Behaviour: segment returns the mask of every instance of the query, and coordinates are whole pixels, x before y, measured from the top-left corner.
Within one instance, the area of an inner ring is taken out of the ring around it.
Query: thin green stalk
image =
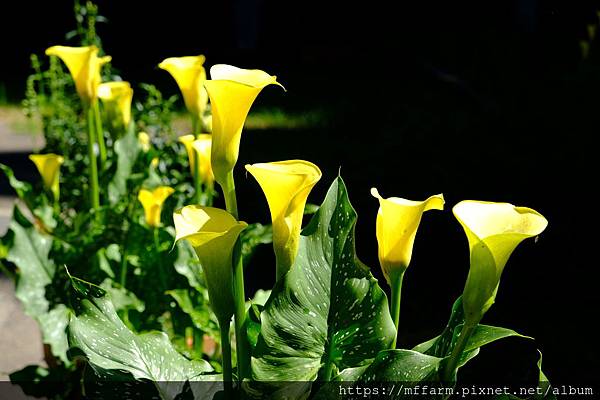
[[[90,196],[91,208],[97,211],[100,205],[99,198],[98,175],[96,155],[94,150],[95,138],[94,111],[92,107],[88,107],[87,110],[88,136],[88,141],[89,173],[89,180]]]
[[[400,272],[402,273],[396,274],[391,275],[391,290],[392,294],[391,301],[391,315],[393,319],[394,324],[396,328],[396,335],[391,345],[391,349],[395,349],[396,347],[398,332],[400,312],[401,302],[401,294],[404,275],[405,271]]]
[[[238,378],[241,384],[244,378],[249,377],[249,369],[250,365],[249,352],[249,347],[246,334],[244,327],[244,322],[246,317],[245,302],[245,296],[243,268],[241,253],[241,242],[239,237],[234,247],[233,256],[233,278],[234,290],[235,312],[235,324]],[[238,213],[233,172],[229,172],[225,184],[221,185],[224,193],[227,211],[238,220]]]
[[[201,203],[202,187],[200,172],[200,158],[198,153],[193,147],[192,151],[195,153],[194,172],[193,176],[194,182],[194,203],[199,204]]]
[[[453,379],[454,373],[460,361],[460,359],[468,342],[468,340],[472,335],[477,325],[478,324],[469,324],[465,323],[462,329],[458,340],[444,369],[442,377],[442,382],[447,384],[451,384]]]
[[[96,134],[96,138],[98,142],[100,159],[100,171],[104,171],[106,164],[107,156],[106,147],[105,143],[101,117],[99,107],[99,102],[95,101],[93,105],[94,113],[95,124]]]
[[[238,213],[237,202],[234,179],[232,170],[230,171],[226,178],[226,182],[221,185],[224,195],[226,206],[226,210],[238,220]]]
[[[190,114],[192,122],[192,134],[195,135],[202,133],[201,130],[200,119],[196,116],[194,114]]]
[[[219,324],[221,339],[222,363],[223,377],[225,394],[224,398],[228,399],[232,398],[232,391],[233,393],[232,385],[233,379],[231,357],[231,347],[229,335],[229,321],[225,321],[219,320]]]
[[[126,284],[128,268],[128,264],[127,259],[128,255],[127,252],[127,248],[125,248],[122,257],[121,267],[120,276],[120,286],[124,288]]]
[[[152,230],[153,230],[154,244],[155,250],[157,254],[158,267],[159,271],[159,277],[161,285],[162,291],[161,289],[161,294],[165,292],[168,288],[167,286],[167,282],[160,252],[159,229],[158,227],[153,227]]]

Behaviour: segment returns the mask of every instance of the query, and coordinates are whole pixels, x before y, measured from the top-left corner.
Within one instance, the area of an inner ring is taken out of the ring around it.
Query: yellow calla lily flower
[[[46,50],[46,55],[53,56],[58,56],[66,65],[74,80],[77,92],[80,97],[85,104],[90,104],[96,101],[98,93],[98,87],[101,81],[100,72],[102,66],[111,60],[111,56],[98,57],[99,49],[95,46],[72,47],[68,46],[52,46]]]
[[[206,108],[208,100],[208,96],[203,85],[206,80],[206,72],[203,66],[206,56],[201,55],[197,56],[173,57],[163,60],[158,67],[170,73],[177,83],[183,96],[185,105],[189,112],[197,118],[201,119]]]
[[[148,152],[150,150],[151,144],[151,140],[149,135],[145,132],[142,131],[138,133],[138,142],[144,152]]]
[[[121,127],[125,129],[128,127],[131,120],[131,107],[133,91],[129,82],[121,81],[116,81],[114,82],[108,82],[100,84],[98,88],[98,96],[102,101],[109,116],[109,120],[114,121],[115,125],[121,124]]]
[[[60,192],[59,187],[60,166],[64,163],[64,158],[56,154],[51,153],[47,154],[34,154],[29,156],[29,158],[36,166],[42,178],[45,187],[52,192],[55,201],[58,201]]]
[[[197,135],[197,139],[192,142],[192,146],[196,154],[196,159],[199,160],[199,168],[200,178],[203,183],[209,187],[213,187],[214,177],[211,165],[212,134],[201,134]]]
[[[245,166],[246,170],[252,174],[261,187],[267,199],[271,213],[273,228],[273,244],[277,262],[277,279],[283,276],[292,265],[297,254],[303,214],[308,195],[314,186],[320,179],[322,175],[320,170],[315,164],[300,160],[290,160],[280,162],[262,163]]]
[[[195,206],[184,206],[173,214],[176,233],[176,241],[185,239],[192,245],[199,259],[206,277],[206,281],[212,308],[220,322],[228,323],[234,311],[233,276],[232,257],[233,249],[239,235],[248,225],[244,222],[239,222],[230,214],[223,210],[211,207]]]
[[[388,283],[391,283],[395,275],[404,273],[410,264],[414,242],[417,230],[424,212],[433,209],[442,210],[444,205],[444,199],[442,194],[432,196],[423,201],[413,201],[395,197],[385,199],[381,197],[376,188],[372,188],[371,193],[380,203],[376,221],[376,233],[378,244],[378,251],[379,261],[384,275]]]
[[[524,207],[516,207],[511,204],[475,201],[463,201],[454,206],[453,213],[463,228],[467,236],[470,250],[470,269],[463,293],[463,305],[467,323],[477,324],[488,309],[494,303],[502,272],[511,254],[523,240],[536,236],[543,232],[549,222],[537,211]]]
[[[196,153],[194,149],[193,144],[196,139],[195,135],[189,134],[178,137],[178,141],[183,144],[186,150],[188,156],[188,160],[192,176],[194,176],[195,172]]]
[[[212,118],[212,132],[213,136],[211,161],[216,180],[222,185],[226,185],[228,175],[233,169],[238,159],[241,134],[247,115],[255,99],[264,87],[271,84],[282,86],[276,80],[276,76],[272,76],[261,70],[250,70],[238,68],[233,66],[220,64],[210,68],[211,79],[204,82],[211,102]]]
[[[160,221],[162,206],[165,200],[174,192],[173,188],[165,186],[161,186],[151,191],[145,189],[139,190],[138,199],[141,203],[144,209],[146,222],[150,227],[157,227],[160,225]]]

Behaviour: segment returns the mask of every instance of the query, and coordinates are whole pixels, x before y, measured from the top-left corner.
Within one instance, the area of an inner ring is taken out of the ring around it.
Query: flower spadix
[[[55,201],[58,201],[60,192],[59,187],[60,166],[64,163],[64,158],[56,154],[51,153],[47,154],[34,154],[29,156],[29,158],[36,166],[41,176],[44,185],[53,195]]]
[[[198,118],[202,117],[208,101],[208,96],[203,85],[206,80],[206,72],[203,65],[205,61],[205,56],[199,55],[197,56],[173,57],[165,59],[159,64],[159,68],[163,69],[170,73],[177,83],[183,96],[186,107],[191,114]]]
[[[98,57],[99,49],[95,46],[69,47],[71,46],[52,46],[46,50],[46,55],[59,57],[64,62],[73,78],[77,92],[80,97],[85,104],[89,104],[97,101],[98,87],[101,81],[100,72],[102,66],[111,60],[111,56]]]
[[[128,127],[131,120],[131,106],[133,94],[133,90],[129,82],[121,81],[116,81],[114,82],[108,82],[100,84],[98,88],[98,96],[101,100],[110,119],[114,125],[120,125],[125,128]]]
[[[517,207],[507,203],[501,203],[474,201],[463,201],[454,206],[453,213],[463,228],[467,236],[470,250],[470,269],[463,293],[462,299],[467,323],[476,324],[494,302],[502,272],[510,256],[517,246],[524,240],[538,235],[543,232],[548,223],[546,219],[536,211],[525,207]]]
[[[379,260],[384,276],[389,284],[395,274],[402,274],[408,267],[411,260],[415,236],[424,212],[433,209],[442,211],[444,204],[443,194],[434,195],[423,201],[413,201],[395,197],[384,199],[375,188],[371,188],[371,194],[379,200],[380,207],[377,214],[376,225],[376,235],[378,243],[378,252]]]
[[[206,277],[206,281],[212,308],[219,320],[228,322],[234,312],[232,256],[234,245],[239,235],[247,226],[246,222],[238,221],[226,211],[216,208],[191,205],[176,211],[173,216],[176,232],[176,241],[185,239],[192,245],[199,259]]]
[[[320,179],[322,175],[320,170],[315,164],[300,160],[285,161],[248,165],[244,166],[254,177],[262,188],[268,202],[272,219],[273,231],[273,244],[277,262],[277,279],[284,275],[292,265],[297,254],[303,214],[308,195],[314,186]]]
[[[138,195],[138,199],[141,203],[144,209],[146,222],[150,227],[158,227],[161,221],[160,220],[163,204],[168,197],[174,192],[173,188],[166,186],[160,186],[151,191],[145,189],[141,189]]]
[[[272,76],[263,71],[243,69],[228,65],[218,64],[210,68],[211,79],[204,83],[211,101],[213,138],[212,147],[212,166],[217,182],[224,186],[228,174],[233,170],[238,158],[242,129],[249,111],[255,99],[264,87],[271,84],[282,86],[276,81],[276,76]]]

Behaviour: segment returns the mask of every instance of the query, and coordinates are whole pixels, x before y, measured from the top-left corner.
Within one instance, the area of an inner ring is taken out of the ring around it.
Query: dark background
[[[536,244],[532,239],[520,245],[506,267],[496,302],[483,322],[508,327],[536,338],[535,345],[512,339],[484,349],[481,356],[461,372],[466,379],[490,380],[487,370],[514,381],[528,373],[519,365],[536,360],[535,346],[544,352],[544,368],[551,381],[562,384],[596,383],[598,371],[597,228],[597,135],[600,128],[600,69],[597,43],[588,35],[588,26],[598,26],[599,1],[540,0],[432,2],[399,1],[394,7],[379,1],[322,4],[316,1],[154,1],[99,1],[100,11],[110,22],[98,27],[104,48],[127,81],[156,83],[167,94],[178,92],[170,76],[155,66],[165,57],[204,53],[209,65],[223,62],[276,74],[289,92],[268,86],[259,97],[255,107],[277,106],[293,114],[321,110],[326,118],[312,129],[245,131],[237,170],[241,217],[247,221],[268,221],[268,209],[257,184],[241,172],[243,163],[300,158],[318,163],[325,175],[308,200],[319,204],[340,167],[359,217],[357,228],[358,254],[388,290],[378,268],[374,222],[378,204],[368,193],[373,185],[384,195],[418,200],[442,191],[446,198],[446,211],[426,213],[419,231],[404,290],[399,345],[410,347],[437,334],[445,323],[452,301],[460,294],[468,269],[467,239],[449,210],[461,199],[504,201],[534,208],[546,216],[550,225]],[[29,54],[65,42],[64,34],[75,27],[71,0],[44,2],[13,2],[0,11],[0,78],[12,100],[20,99],[29,69]],[[257,256],[248,277],[248,288],[270,287],[273,271],[270,248],[263,248]],[[589,42],[589,57],[582,56],[580,41]]]

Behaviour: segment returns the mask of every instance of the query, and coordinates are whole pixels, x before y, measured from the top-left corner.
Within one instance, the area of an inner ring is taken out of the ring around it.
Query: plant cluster
[[[47,148],[30,157],[42,176],[40,185],[19,181],[8,166],[1,166],[23,204],[15,206],[12,221],[0,248],[1,268],[16,281],[16,292],[27,313],[39,322],[47,349],[47,368],[29,367],[10,376],[13,381],[23,383],[27,392],[53,398],[74,396],[81,391],[106,398],[125,381],[129,396],[175,398],[247,397],[252,398],[338,398],[342,382],[372,383],[394,381],[441,388],[455,386],[458,369],[477,355],[482,346],[506,337],[525,337],[509,329],[480,324],[495,299],[503,270],[511,254],[523,240],[540,235],[548,221],[535,210],[503,203],[463,200],[453,207],[454,215],[468,236],[470,268],[462,296],[455,301],[447,326],[438,336],[410,349],[396,348],[403,278],[410,264],[416,234],[425,211],[444,209],[442,194],[420,201],[382,197],[375,188],[371,193],[379,203],[376,225],[380,267],[391,290],[391,302],[370,271],[356,256],[354,230],[357,217],[342,177],[336,178],[306,227],[301,228],[309,194],[322,177],[318,165],[302,160],[262,162],[244,166],[263,191],[273,225],[247,224],[238,213],[234,175],[245,121],[255,99],[267,85],[283,86],[269,73],[220,64],[211,66],[208,80],[202,56],[168,58],[159,64],[177,82],[192,120],[192,133],[177,138],[170,124],[175,98],[165,99],[153,85],[142,85],[147,97],[132,107],[133,88],[114,73],[95,33],[95,23],[101,20],[94,4],[76,5],[80,46],[53,46],[46,50],[47,59],[32,57],[34,73],[28,80],[26,110],[42,117]],[[271,291],[245,295],[244,274],[257,272],[248,262],[255,246],[272,242],[276,262],[273,271],[277,281]],[[53,393],[41,384],[48,380],[71,382]],[[225,209],[213,207],[216,196],[223,196]],[[539,363],[539,385],[549,386]]]

